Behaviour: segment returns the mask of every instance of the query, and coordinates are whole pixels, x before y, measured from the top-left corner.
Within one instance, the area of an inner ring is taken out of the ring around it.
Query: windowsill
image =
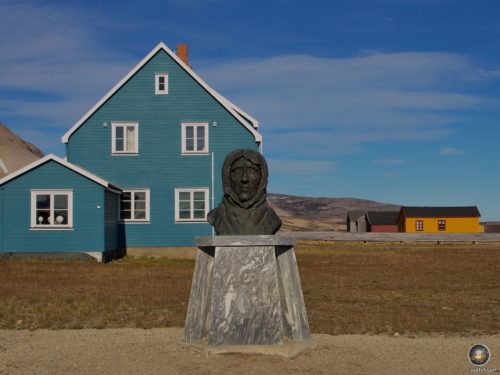
[[[119,223],[122,224],[150,224],[150,220],[119,220]]]
[[[184,221],[176,221],[173,223],[178,224],[208,224],[208,221],[204,220],[197,220],[199,221],[191,220],[188,220]]]
[[[34,231],[72,231],[75,229],[72,227],[30,227],[29,230]]]
[[[112,153],[111,156],[139,156],[139,153]]]
[[[209,152],[182,152],[181,155],[186,156],[205,156],[209,155]]]

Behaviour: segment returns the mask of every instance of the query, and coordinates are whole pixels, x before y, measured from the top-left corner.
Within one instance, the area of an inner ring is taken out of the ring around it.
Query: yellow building
[[[483,226],[479,224],[480,216],[479,209],[475,206],[468,206],[466,207],[402,207],[398,219],[398,227],[400,232],[417,233],[479,233],[484,231]]]

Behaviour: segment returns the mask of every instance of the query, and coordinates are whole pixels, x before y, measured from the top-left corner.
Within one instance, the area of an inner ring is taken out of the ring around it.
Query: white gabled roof
[[[262,135],[255,129],[259,127],[259,122],[225,98],[207,84],[171,50],[161,41],[148,55],[144,58],[123,78],[72,127],[69,131],[65,133],[61,139],[63,143],[67,143],[72,134],[118,90],[158,52],[163,50],[173,59],[193,78],[224,107],[246,128],[250,131],[255,138],[256,142],[262,142]]]
[[[87,178],[108,189],[112,190],[116,192],[121,192],[121,189],[105,180],[86,170],[52,154],[49,154],[44,157],[35,161],[16,171],[6,176],[0,180],[0,186],[9,181],[14,179],[19,176],[47,162],[52,160],[73,171]]]

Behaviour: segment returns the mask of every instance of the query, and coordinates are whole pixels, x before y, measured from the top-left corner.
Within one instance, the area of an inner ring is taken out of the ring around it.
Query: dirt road
[[[500,372],[500,335],[473,337],[418,336],[414,337],[370,335],[314,335],[318,348],[291,360],[271,356],[230,354],[205,356],[183,342],[181,328],[160,329],[46,330],[0,330],[0,374],[207,374],[407,374],[411,375],[434,374],[468,374],[477,372],[486,373]],[[491,350],[491,360],[480,369],[470,363],[467,356],[469,348],[476,343],[483,343]]]

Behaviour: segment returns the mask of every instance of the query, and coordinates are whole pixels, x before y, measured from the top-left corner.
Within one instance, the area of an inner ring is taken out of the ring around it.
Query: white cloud
[[[374,160],[373,159],[372,164],[377,165],[401,165],[406,163],[406,161],[401,159],[395,158],[387,158],[385,159],[380,159]]]
[[[386,178],[392,178],[390,179],[398,177],[398,173],[392,172],[385,172],[384,175]]]
[[[292,131],[276,133],[271,132],[265,135],[264,141],[266,150],[272,150],[273,153],[280,154],[285,154],[292,153],[294,156],[309,155],[317,157],[327,157],[338,154],[353,154],[365,150],[365,144],[372,142],[385,142],[389,140],[396,142],[421,141],[435,140],[441,138],[450,133],[450,129],[445,127],[437,127],[439,128],[421,129],[369,129],[361,131],[352,132],[348,129],[344,130],[330,129],[307,131]]]
[[[488,110],[499,106],[500,99],[467,93],[463,86],[480,85],[496,77],[496,73],[485,69],[463,56],[451,53],[425,52],[407,52],[403,53],[373,53],[349,58],[326,58],[298,55],[233,61],[222,64],[206,66],[199,72],[206,80],[232,100],[261,121],[268,149],[279,152],[287,148],[308,156],[361,150],[365,145],[375,142],[425,141],[441,138],[452,132],[454,124],[466,122],[467,118],[464,112],[468,110]]]
[[[273,175],[309,175],[328,174],[334,172],[338,164],[334,161],[324,160],[317,160],[307,161],[295,160],[279,159],[269,158],[267,162]]]
[[[449,147],[443,147],[445,148],[441,148],[438,153],[443,156],[452,156],[461,155],[465,153],[466,152],[462,149],[460,149]]]
[[[98,43],[97,27],[101,21],[89,8],[85,13],[67,7],[28,2],[2,1],[0,5],[0,13],[2,17],[0,24],[0,50],[0,91],[4,92],[0,100],[0,116],[37,119],[39,123],[37,131],[41,133],[39,143],[52,144],[48,137],[54,137],[53,128],[60,128],[58,138],[110,89],[134,64],[133,60],[117,51],[105,48]],[[17,129],[15,131],[29,133],[27,129]]]

